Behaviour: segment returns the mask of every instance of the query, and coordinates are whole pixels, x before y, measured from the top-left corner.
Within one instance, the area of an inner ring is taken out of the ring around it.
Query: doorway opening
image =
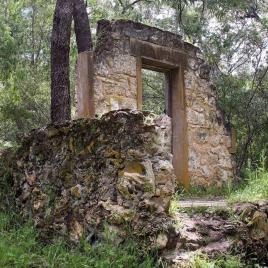
[[[173,168],[178,181],[180,181],[187,189],[189,186],[188,153],[187,126],[185,98],[184,81],[184,66],[182,65],[177,66],[158,59],[156,55],[150,55],[156,57],[156,59],[149,59],[145,57],[138,57],[137,62],[137,106],[139,110],[148,110],[160,115],[167,114],[171,119],[171,140],[171,151],[173,155]],[[149,51],[154,51],[154,49],[150,49]],[[145,53],[146,51],[138,50]]]
[[[158,115],[165,114],[166,114],[167,109],[167,74],[163,72],[159,72],[147,69],[142,69],[142,105],[143,105],[142,109],[145,110],[150,111]]]

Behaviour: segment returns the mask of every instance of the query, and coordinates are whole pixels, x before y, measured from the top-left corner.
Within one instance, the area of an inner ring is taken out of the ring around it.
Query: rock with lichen
[[[76,241],[82,237],[87,237],[89,241],[97,238],[104,223],[114,226],[129,225],[137,236],[151,236],[162,248],[164,244],[159,242],[161,237],[165,237],[164,242],[168,244],[168,236],[171,226],[171,220],[166,212],[169,206],[170,199],[174,191],[175,176],[173,171],[171,149],[171,128],[169,119],[161,117],[156,118],[150,113],[126,110],[108,112],[99,119],[83,119],[72,121],[57,125],[52,125],[32,131],[24,140],[21,147],[17,153],[13,169],[17,205],[20,209],[22,216],[26,219],[31,217],[36,225],[45,236],[57,235],[68,236],[71,240]]]

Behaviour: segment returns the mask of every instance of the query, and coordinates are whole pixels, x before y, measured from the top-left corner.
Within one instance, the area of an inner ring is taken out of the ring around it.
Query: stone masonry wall
[[[90,242],[100,236],[105,223],[112,227],[128,224],[137,236],[152,235],[152,240],[159,234],[167,233],[172,220],[166,214],[175,185],[175,177],[171,161],[172,157],[170,153],[170,121],[166,116],[155,118],[149,114],[136,111],[123,110],[110,112],[99,119],[82,119],[65,123],[61,125],[50,125],[44,128],[32,131],[24,140],[14,160],[13,174],[17,205],[24,219],[31,218],[45,237],[54,235],[67,236],[73,241],[77,241],[83,236]]]
[[[100,23],[97,32],[98,38],[96,48],[94,52],[95,56],[94,58],[95,62],[94,75],[94,93],[96,112],[98,114],[103,114],[109,111],[128,108],[129,109],[137,109],[137,97],[136,66],[136,58],[130,55],[129,50],[126,50],[125,44],[129,44],[129,38],[122,36],[117,32],[113,30],[110,24],[105,21]]]
[[[193,184],[206,186],[213,184],[220,186],[225,183],[233,177],[233,164],[232,156],[229,151],[231,147],[231,140],[230,133],[224,124],[221,111],[217,109],[216,98],[215,94],[208,82],[204,79],[200,79],[196,71],[195,71],[189,67],[185,73],[185,82],[186,108],[188,128],[189,156],[189,171]]]
[[[95,105],[97,114],[103,114],[109,111],[127,108],[132,109],[137,109],[136,78],[136,62],[135,58],[128,55],[114,54],[116,55],[110,55],[103,61],[105,62],[96,63],[96,68],[94,85],[95,91]]]
[[[181,36],[152,27],[130,21],[121,20],[112,22],[103,20],[99,22],[97,33],[97,44],[94,52],[95,70],[95,78],[94,85],[96,114],[103,114],[109,111],[125,108],[137,109],[137,58],[131,54],[130,39],[133,38],[160,46],[175,49],[187,56],[187,64],[185,68],[185,97],[188,131],[189,157],[189,171],[191,184],[206,186],[210,184],[220,185],[233,177],[233,169],[232,156],[229,152],[231,145],[231,140],[230,131],[225,127],[223,117],[221,112],[217,107],[216,95],[209,81],[210,76],[209,72],[210,68],[206,65],[198,48],[182,40]]]

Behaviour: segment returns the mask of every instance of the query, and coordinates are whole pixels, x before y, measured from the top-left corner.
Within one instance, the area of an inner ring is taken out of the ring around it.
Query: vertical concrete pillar
[[[142,61],[141,57],[137,57],[136,60],[136,72],[137,90],[137,108],[138,110],[142,110],[143,97],[142,80]]]
[[[179,182],[183,184],[186,189],[188,189],[190,183],[189,179],[188,160],[188,139],[187,130],[186,109],[185,100],[184,77],[184,70],[182,66],[179,68],[171,71],[171,102],[172,124],[172,142],[173,164],[175,174]]]
[[[76,92],[77,100],[77,113],[76,118],[90,118],[94,117],[95,113],[94,101],[93,78],[94,69],[93,58],[93,52],[83,52],[78,55],[77,64]]]

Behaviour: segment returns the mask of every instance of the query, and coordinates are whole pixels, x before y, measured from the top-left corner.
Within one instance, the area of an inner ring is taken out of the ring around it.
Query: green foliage
[[[240,186],[239,184],[239,188],[232,191],[228,197],[228,198],[230,202],[236,202],[247,201],[251,202],[261,200],[267,200],[268,198],[268,171],[264,166],[260,167],[257,169],[253,169],[250,166],[246,168],[245,173],[245,180]]]
[[[169,211],[168,211],[170,216],[174,216],[179,210],[179,195],[177,191],[175,194],[174,193],[171,199],[169,207]]]
[[[162,73],[152,71],[148,70],[143,70],[142,74],[143,84],[143,110],[146,110],[154,112],[156,114],[164,114],[165,112],[165,75]]]
[[[49,90],[50,86],[49,77],[49,59],[50,51],[49,47],[51,26],[50,23],[54,6],[53,1],[44,1],[40,0],[32,1],[15,1],[2,1],[0,8],[0,27],[4,33],[0,38],[0,102],[0,138],[1,142],[10,142],[14,144],[22,135],[31,129],[46,124],[49,118],[49,98],[50,94]]]
[[[141,256],[137,242],[133,240],[126,241],[121,244],[115,245],[116,234],[106,231],[106,235],[102,242],[91,245],[84,241],[80,241],[80,245],[72,246],[63,240],[57,240],[50,244],[42,244],[38,238],[39,234],[31,223],[22,224],[17,215],[2,213],[0,215],[0,267],[4,268],[13,267],[21,268],[36,267],[58,267],[78,267],[76,268],[88,267],[92,268],[121,267],[142,267],[146,268],[155,267],[154,261],[153,257],[149,255],[145,256]]]
[[[263,76],[265,70],[261,69],[256,71],[255,76],[264,78],[258,82],[251,82],[251,75],[248,71],[235,75],[223,75],[219,77],[216,84],[218,89],[219,99],[220,106],[224,109],[227,121],[231,122],[237,133],[237,154],[235,155],[237,164],[238,171],[241,171],[248,158],[252,163],[253,167],[259,166],[262,154],[265,153],[267,158],[267,147],[268,135],[267,137],[268,125],[267,111],[268,103],[268,93],[267,89],[268,81],[268,77],[264,77]],[[256,84],[256,83],[258,83],[258,88]]]
[[[215,260],[209,260],[205,255],[201,254],[196,254],[193,258],[191,262],[191,266],[189,267],[196,268],[237,268],[244,267],[239,257],[235,256],[224,256]]]
[[[191,186],[187,192],[181,185],[178,190],[178,194],[180,198],[193,198],[197,197],[202,198],[207,198],[220,197],[224,198],[226,197],[232,192],[233,188],[232,183],[230,182],[227,183],[229,184],[224,184],[224,185],[220,187],[215,185],[207,186]]]

